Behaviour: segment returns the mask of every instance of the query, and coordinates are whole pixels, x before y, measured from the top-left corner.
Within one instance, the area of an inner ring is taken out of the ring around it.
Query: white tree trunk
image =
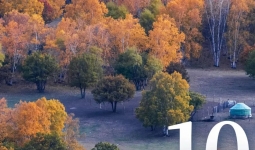
[[[228,13],[229,12],[230,0],[206,0],[206,13],[208,21],[210,32],[210,37],[211,47],[213,54],[214,66],[219,67],[220,57],[222,46],[226,24]]]

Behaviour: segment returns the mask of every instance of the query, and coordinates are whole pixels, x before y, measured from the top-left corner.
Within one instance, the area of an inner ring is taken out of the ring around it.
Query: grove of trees
[[[203,56],[205,50],[211,48],[211,61],[216,67],[220,65],[221,56],[227,56],[231,64],[232,68],[236,68],[240,58],[240,56],[248,58],[246,54],[248,49],[254,46],[255,42],[254,38],[254,17],[252,17],[255,11],[254,1],[250,0],[241,1],[231,0],[197,0],[193,1],[187,0],[173,0],[169,1],[163,0],[153,0],[133,1],[123,0],[124,1],[74,0],[70,1],[60,0],[55,1],[47,0],[19,1],[7,1],[5,0],[0,3],[1,8],[0,15],[0,33],[1,53],[5,55],[0,72],[1,79],[5,80],[7,84],[12,85],[14,80],[21,71],[20,67],[25,59],[32,53],[39,51],[52,56],[60,66],[55,75],[56,80],[62,82],[67,82],[68,78],[68,72],[71,60],[85,53],[89,53],[92,47],[101,49],[101,54],[96,54],[97,60],[102,59],[102,63],[105,68],[113,68],[120,56],[131,48],[135,49],[136,53],[141,56],[146,55],[158,62],[163,66],[163,70],[171,63],[185,63],[192,59],[196,59]],[[61,18],[60,22],[49,23],[57,18]],[[0,55],[0,60],[4,57]]]
[[[7,102],[4,98],[0,99],[0,125],[1,129],[0,140],[0,149],[20,149],[24,150],[33,149],[60,149],[73,150],[77,148],[81,150],[84,149],[77,141],[78,131],[77,133],[78,125],[78,120],[73,118],[73,114],[68,114],[66,113],[64,105],[57,100],[53,99],[48,100],[44,97],[33,102],[20,101],[14,108],[7,107]]]

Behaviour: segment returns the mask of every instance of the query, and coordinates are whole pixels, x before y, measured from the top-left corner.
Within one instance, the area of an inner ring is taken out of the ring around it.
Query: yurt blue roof
[[[236,104],[232,107],[229,109],[234,109],[238,110],[243,109],[252,109],[250,107],[243,103],[238,103]]]

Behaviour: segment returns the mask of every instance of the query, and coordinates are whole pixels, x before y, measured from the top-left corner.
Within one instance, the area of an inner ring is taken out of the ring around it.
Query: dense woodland
[[[255,0],[104,0],[15,0],[0,0],[0,78],[1,84],[13,85],[16,78],[22,76],[25,80],[35,83],[39,92],[43,92],[49,77],[53,77],[54,82],[67,83],[80,89],[81,97],[85,98],[85,90],[91,87],[96,87],[92,92],[95,100],[99,103],[106,101],[112,104],[113,112],[116,112],[116,103],[133,97],[135,90],[141,90],[149,83],[152,90],[143,93],[143,98],[140,105],[136,110],[136,117],[143,122],[143,126],[150,126],[153,131],[156,126],[170,125],[186,121],[194,115],[195,111],[204,101],[204,96],[189,92],[188,76],[183,65],[193,60],[197,60],[202,57],[206,57],[216,67],[220,66],[221,59],[227,59],[232,68],[237,68],[239,63],[244,63],[248,60],[247,66],[254,67],[253,60],[255,55],[248,55],[255,50],[255,37]],[[53,139],[60,142],[57,148],[62,146],[74,149],[69,143],[75,141],[75,126],[70,130],[73,139],[58,140],[67,134],[68,130],[63,130],[66,123],[72,123],[72,119],[66,121],[68,117],[62,105],[56,100],[47,101],[43,99],[33,102],[21,102],[12,109],[7,107],[6,100],[2,99],[0,103],[1,110],[0,117],[2,125],[5,130],[0,138],[2,144],[7,147],[29,147],[42,137],[46,140]],[[38,119],[38,116],[45,114],[45,120],[38,120],[45,124],[21,126],[23,119],[18,116],[23,113],[34,119]],[[62,117],[58,124],[54,124],[59,117],[52,115],[54,111],[59,112]],[[253,69],[246,71],[251,76],[255,76]],[[191,100],[202,99],[200,104]],[[27,112],[31,110],[41,110],[36,113]],[[204,52],[209,50],[209,56],[204,56]],[[83,149],[76,142],[77,149]],[[31,128],[31,132],[22,128]],[[154,101],[161,101],[161,106]],[[161,112],[157,112],[160,108]]]
[[[6,56],[1,71],[1,79],[5,79],[7,83],[11,85],[12,81],[26,57],[32,53],[38,51],[45,54],[49,54],[56,60],[59,65],[59,69],[58,76],[59,80],[65,81],[67,76],[68,66],[73,57],[88,52],[92,46],[99,48],[102,52],[98,57],[102,58],[105,70],[114,72],[113,67],[119,55],[125,52],[128,48],[135,47],[137,53],[147,55],[154,59],[158,59],[164,68],[172,62],[180,62],[184,63],[193,59],[195,60],[203,55],[203,51],[210,49],[210,57],[208,57],[213,64],[218,67],[220,62],[221,56],[227,56],[232,67],[236,68],[238,62],[243,62],[248,58],[248,53],[254,49],[254,17],[255,9],[253,0],[245,0],[241,1],[233,0],[171,0],[129,0],[102,1],[94,0],[74,0],[70,1],[58,0],[35,0],[27,2],[11,0],[1,0],[0,5],[1,8],[0,13],[0,42],[2,46],[1,52]],[[62,18],[59,23],[49,23],[58,18]]]

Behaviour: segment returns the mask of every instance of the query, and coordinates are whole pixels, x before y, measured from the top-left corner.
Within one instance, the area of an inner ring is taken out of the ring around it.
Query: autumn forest
[[[205,96],[189,91],[189,79],[184,66],[205,57],[211,66],[220,67],[221,60],[225,58],[231,68],[235,69],[244,64],[248,64],[246,71],[250,76],[255,76],[254,65],[246,62],[250,58],[255,58],[255,0],[249,0],[28,0],[0,0],[0,84],[14,85],[16,80],[20,78],[35,84],[38,92],[43,93],[47,82],[51,82],[70,85],[78,88],[82,98],[86,99],[86,91],[90,89],[95,101],[100,104],[108,101],[112,107],[112,111],[116,112],[117,103],[125,101],[133,97],[135,92],[146,88],[148,83],[151,87],[150,91],[144,93],[139,107],[135,110],[136,116],[145,126],[154,130],[156,125],[170,125],[189,120],[204,102]],[[64,149],[76,150],[84,148],[77,142],[79,121],[73,118],[73,114],[67,114],[63,105],[58,100],[42,98],[34,102],[21,101],[12,108],[8,107],[6,101],[3,97],[0,101],[0,129],[0,143],[1,149],[18,149],[27,150],[32,147],[36,149],[44,149],[40,147],[34,147],[43,140],[46,142],[55,141],[55,149]],[[176,109],[172,109],[173,102],[161,114],[157,113],[155,100],[166,99],[165,103],[174,98]],[[171,96],[161,97],[162,92],[171,93]],[[29,122],[21,118],[29,118]],[[194,102],[195,98],[200,104]],[[173,87],[166,83],[172,83]]]

